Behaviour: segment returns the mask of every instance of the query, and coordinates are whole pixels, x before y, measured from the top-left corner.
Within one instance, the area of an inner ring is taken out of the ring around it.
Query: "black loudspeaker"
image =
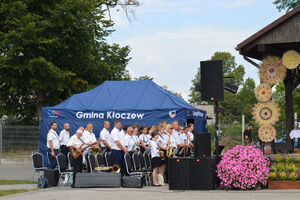
[[[190,189],[193,190],[208,190],[213,189],[215,184],[214,184],[212,160],[211,158],[195,158],[190,160]]]
[[[223,101],[224,99],[224,90],[223,71],[223,67],[222,60],[215,60],[211,61],[204,61],[200,62],[201,80],[201,93],[202,101]]]
[[[44,170],[44,178],[45,176],[48,180],[48,186],[50,187],[57,186],[59,179],[59,171],[57,170],[51,169],[48,169]]]
[[[200,157],[210,157],[211,155],[211,134],[209,133],[198,133],[194,134],[194,139],[195,143],[194,146],[195,150],[194,153],[195,157],[199,158]]]
[[[169,159],[168,167],[169,181],[169,189],[172,190],[188,190],[190,187],[190,178],[189,180],[190,174],[190,158],[173,158]]]

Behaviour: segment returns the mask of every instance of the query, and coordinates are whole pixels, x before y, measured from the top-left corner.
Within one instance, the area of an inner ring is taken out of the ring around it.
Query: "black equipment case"
[[[72,187],[79,188],[83,188],[104,187],[120,187],[121,185],[121,175],[120,173],[108,172],[97,172],[93,173],[78,173],[74,174]]]

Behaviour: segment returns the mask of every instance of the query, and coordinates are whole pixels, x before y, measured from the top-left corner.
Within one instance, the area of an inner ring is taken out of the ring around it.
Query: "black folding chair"
[[[99,167],[102,166],[106,166],[105,158],[104,158],[103,154],[97,153],[96,156],[97,162]]]
[[[68,165],[67,160],[64,154],[60,153],[56,156],[56,157],[59,173],[59,178],[64,178],[64,177],[68,172]]]
[[[89,153],[88,156],[88,161],[91,168],[91,173],[94,172],[96,171],[94,170],[97,166],[96,160],[94,155],[91,153]]]
[[[147,171],[142,169],[140,161],[139,153],[138,152],[134,152],[132,156],[132,158],[134,166],[135,171],[139,171],[142,172],[143,176],[144,176],[146,181],[146,185],[148,185],[148,175]]]
[[[33,181],[34,179],[36,174],[40,175],[39,176],[39,177],[43,175],[44,173],[44,169],[45,171],[46,167],[44,167],[44,163],[43,156],[41,153],[37,152],[32,152],[31,159],[32,157],[33,171]]]
[[[141,167],[141,170],[146,173],[147,177],[148,177],[149,183],[151,183],[151,179],[152,171],[151,169],[148,169],[146,164],[144,155],[140,152],[137,152],[139,159]]]
[[[106,166],[108,167],[113,166],[115,162],[114,158],[112,154],[112,152],[109,152],[105,154]]]
[[[149,158],[149,154],[145,151],[143,154],[145,162],[146,168],[146,169],[151,170],[152,168],[151,163],[151,159]]]
[[[125,162],[126,172],[127,172],[129,176],[141,176],[141,177],[143,176],[143,172],[139,171],[135,171],[133,166],[132,163],[131,157],[127,152],[125,155],[124,153],[124,158]]]

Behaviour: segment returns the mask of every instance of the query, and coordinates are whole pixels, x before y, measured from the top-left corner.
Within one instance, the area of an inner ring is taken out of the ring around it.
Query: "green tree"
[[[287,12],[291,10],[297,6],[300,5],[300,0],[276,0],[273,2],[276,6],[276,7],[279,11],[286,10]]]
[[[143,75],[145,76],[141,76],[137,78],[134,79],[136,80],[153,80],[154,78],[147,75]]]
[[[30,124],[37,123],[42,106],[48,106],[55,105],[73,94],[85,91],[92,88],[106,80],[113,80],[128,79],[128,74],[126,67],[129,60],[129,46],[121,47],[117,44],[110,45],[104,40],[113,30],[113,22],[105,18],[106,6],[113,1],[107,0],[53,0],[49,1],[31,0],[1,0],[0,19],[0,105],[5,108],[3,114],[10,115],[19,123]]]

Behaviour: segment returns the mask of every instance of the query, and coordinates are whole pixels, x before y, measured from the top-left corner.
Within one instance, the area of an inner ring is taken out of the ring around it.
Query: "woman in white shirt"
[[[150,143],[151,149],[151,163],[153,170],[152,176],[153,180],[153,186],[159,186],[162,184],[159,184],[158,177],[159,173],[162,177],[161,171],[163,170],[161,170],[163,163],[163,162],[160,157],[159,152],[159,148],[156,142],[158,138],[158,134],[157,132],[153,132],[152,135],[152,139]]]
[[[147,132],[148,128],[145,126],[141,126],[139,133],[139,139],[141,146],[140,151],[141,149],[141,151],[143,154],[146,149],[147,149],[150,142],[150,138],[147,136]]]

